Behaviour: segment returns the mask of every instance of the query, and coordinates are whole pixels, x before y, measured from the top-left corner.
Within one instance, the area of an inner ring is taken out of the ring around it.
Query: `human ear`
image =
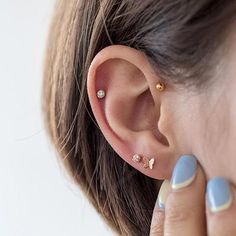
[[[161,112],[163,106],[162,97],[168,95],[167,91],[158,92],[155,86],[161,80],[153,69],[145,54],[137,50],[127,46],[119,45],[112,45],[101,50],[94,58],[89,68],[87,82],[87,91],[91,107],[97,122],[104,136],[116,153],[128,163],[147,176],[157,179],[168,179],[171,175],[173,167],[176,161],[176,155],[171,133],[171,123],[167,121],[165,114]],[[153,166],[148,166],[142,160],[146,158],[155,160]],[[132,160],[133,154],[138,154],[142,157],[140,162],[136,162]],[[105,90],[105,97],[99,98],[96,93],[100,90]]]

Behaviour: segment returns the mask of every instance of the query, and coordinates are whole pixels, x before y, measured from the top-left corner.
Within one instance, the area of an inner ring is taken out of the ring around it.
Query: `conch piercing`
[[[162,83],[157,83],[156,85],[156,89],[161,92],[162,91],[165,89],[165,85]]]
[[[104,90],[98,90],[97,93],[97,97],[100,99],[104,98],[105,96],[106,95]]]
[[[144,164],[143,167],[146,168],[153,169],[153,166],[155,162],[155,160],[156,159],[152,158],[150,160],[146,157],[143,157],[143,158],[139,155],[138,154],[134,154],[132,158],[133,161],[136,162],[141,162],[141,159],[143,164]]]

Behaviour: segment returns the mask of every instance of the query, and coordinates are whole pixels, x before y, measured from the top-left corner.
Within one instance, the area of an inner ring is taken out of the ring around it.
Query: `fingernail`
[[[156,207],[160,207],[159,208],[164,210],[165,209],[165,205],[166,201],[168,195],[171,190],[171,186],[170,181],[166,180],[162,183],[160,190],[159,191],[158,198],[156,203]]]
[[[183,155],[177,162],[172,175],[171,183],[172,189],[176,190],[179,189],[183,188],[191,184],[195,177],[197,168],[197,161],[195,157],[191,155]]]
[[[232,202],[232,196],[231,194],[229,182],[224,178],[222,177],[215,177],[208,182],[207,187],[207,198],[210,209],[213,213],[219,212],[229,208]]]

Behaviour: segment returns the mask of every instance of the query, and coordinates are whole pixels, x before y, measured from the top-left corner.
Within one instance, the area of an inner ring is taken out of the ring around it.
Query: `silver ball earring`
[[[98,90],[97,93],[97,97],[100,99],[104,98],[105,96],[106,95],[104,90]]]

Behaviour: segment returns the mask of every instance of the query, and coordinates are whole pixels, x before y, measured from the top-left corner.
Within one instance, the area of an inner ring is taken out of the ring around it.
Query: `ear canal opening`
[[[169,143],[166,137],[159,131],[158,126],[157,127],[154,133],[154,134],[160,142],[167,146],[169,146]]]
[[[168,141],[166,137],[161,133],[158,127],[158,124],[153,127],[152,125],[152,130],[154,135],[159,141],[160,142],[164,145],[166,146],[170,146]],[[149,90],[145,90],[141,95],[145,94],[147,98],[147,100],[150,100],[146,102],[148,103],[146,104],[150,103],[149,104],[151,103],[155,108],[155,103],[151,94],[150,90],[148,89]],[[156,121],[157,117],[155,115],[155,114],[154,112],[153,115],[154,113],[153,117]]]

